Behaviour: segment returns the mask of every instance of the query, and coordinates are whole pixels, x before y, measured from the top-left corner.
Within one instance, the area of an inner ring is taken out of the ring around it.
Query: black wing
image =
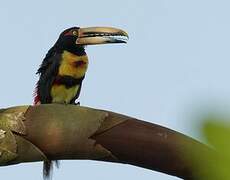
[[[56,48],[54,47],[52,47],[48,52],[42,62],[42,63],[37,71],[36,75],[37,74],[42,74],[46,72],[49,67],[53,62],[52,61],[52,56],[53,58],[56,54]]]
[[[52,101],[51,94],[50,94],[52,86],[53,83],[58,73],[58,68],[60,64],[61,58],[61,54],[56,53],[54,48],[51,48],[44,59],[40,67],[37,72],[37,74],[40,74],[40,76],[37,87],[37,92],[39,96],[41,104],[51,103]]]

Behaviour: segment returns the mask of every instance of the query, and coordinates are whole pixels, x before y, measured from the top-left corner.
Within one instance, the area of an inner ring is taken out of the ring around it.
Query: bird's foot
[[[74,105],[76,105],[80,106],[80,102],[76,102],[78,103],[74,102]]]

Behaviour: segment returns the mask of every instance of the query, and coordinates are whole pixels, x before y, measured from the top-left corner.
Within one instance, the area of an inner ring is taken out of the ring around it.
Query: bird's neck
[[[84,77],[87,70],[88,64],[88,58],[86,54],[82,55],[77,55],[65,50],[62,53],[62,60],[61,60],[58,72],[58,75],[63,76],[70,76],[77,79],[80,78]]]
[[[86,55],[85,48],[85,46],[79,45],[75,45],[75,46],[67,44],[65,45],[61,44],[57,42],[53,47],[56,52],[59,53],[64,53],[62,52],[67,51],[77,56],[82,56]]]

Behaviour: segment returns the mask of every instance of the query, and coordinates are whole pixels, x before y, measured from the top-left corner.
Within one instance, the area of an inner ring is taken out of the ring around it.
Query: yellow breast
[[[59,68],[59,72],[58,74],[62,76],[67,75],[67,76],[71,76],[75,78],[80,78],[84,76],[87,70],[88,64],[88,59],[87,55],[79,56],[78,56],[67,51],[64,51],[62,55],[62,60]],[[78,66],[76,66],[76,63],[81,61],[84,62],[82,65]]]
[[[69,104],[72,99],[74,98],[78,91],[79,87],[79,85],[73,86],[75,87],[67,88],[63,85],[53,85],[51,90],[52,102],[53,103]]]
[[[73,54],[67,51],[64,51],[62,55],[62,58],[61,63],[59,67],[58,74],[60,76],[70,76],[77,79],[78,78],[82,78],[85,74],[87,70],[88,64],[88,59],[87,55],[79,56]],[[63,103],[68,104],[76,95],[78,91],[80,85],[78,85],[68,88],[64,85],[60,84],[54,84],[51,89],[52,103]]]

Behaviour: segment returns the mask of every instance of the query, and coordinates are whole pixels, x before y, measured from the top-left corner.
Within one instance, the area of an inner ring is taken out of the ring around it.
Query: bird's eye
[[[72,33],[75,37],[76,35],[77,37],[78,33],[77,31],[73,31]]]

